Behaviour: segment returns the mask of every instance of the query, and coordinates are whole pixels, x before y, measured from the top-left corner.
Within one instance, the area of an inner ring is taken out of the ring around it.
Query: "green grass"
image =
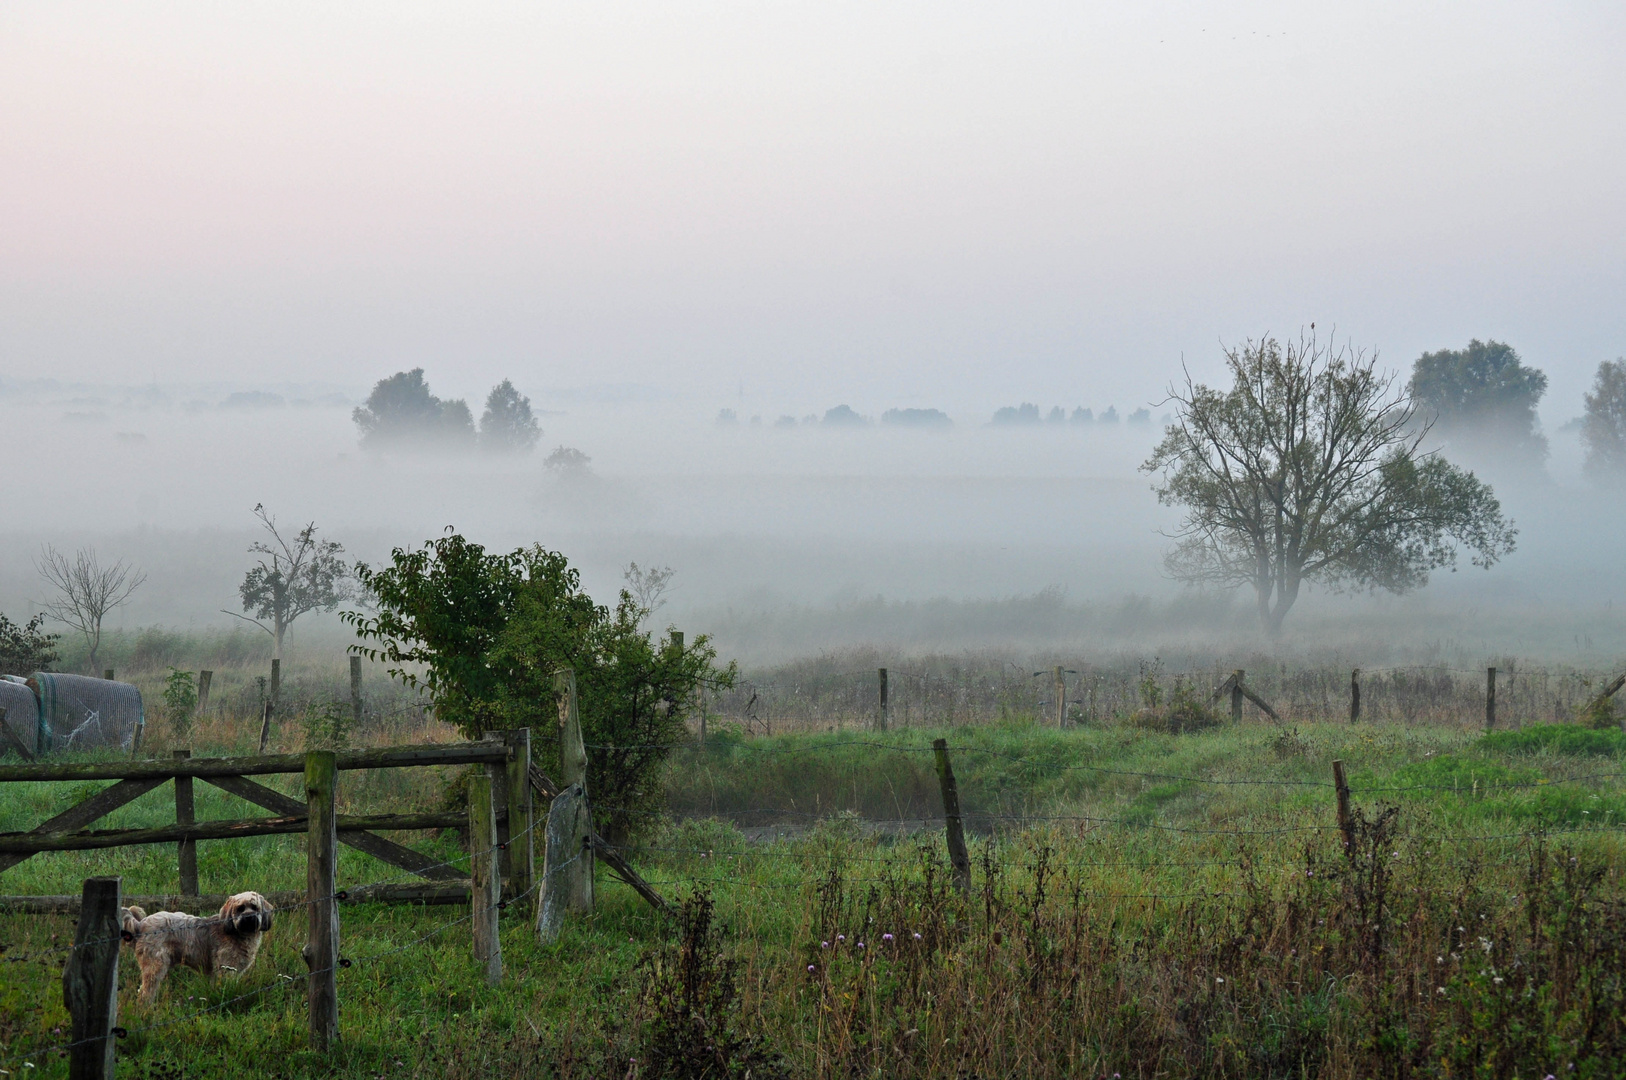
[[[755,738],[714,730],[706,752],[675,752],[665,782],[677,820],[634,840],[631,861],[669,898],[709,891],[722,927],[722,958],[697,985],[738,987],[735,1006],[675,1012],[663,975],[714,949],[694,927],[683,943],[622,884],[600,871],[598,912],[571,922],[558,946],[541,948],[517,906],[503,913],[504,983],[486,988],[473,962],[466,909],[355,905],[342,909],[341,1048],[319,1061],[306,1052],[303,995],[303,912],[285,915],[247,976],[215,982],[178,970],[149,1010],[133,1002],[134,961],[121,968],[121,1076],[687,1076],[669,1061],[679,1012],[715,1046],[760,1038],[794,1076],[1123,1076],[1618,1075],[1621,1046],[1622,844],[1613,824],[1626,809],[1626,788],[1585,740],[1543,735],[1538,747],[1454,727],[1244,726],[1174,736],[1115,726],[1057,731],[1017,725]],[[60,953],[22,964],[2,961],[72,940],[69,918],[2,915],[0,939],[0,1069],[13,1052],[61,1039]],[[4,893],[75,893],[85,875],[121,873],[127,893],[175,891],[174,848],[42,854],[0,875]],[[269,837],[198,845],[203,891],[299,889],[305,872],[300,837]],[[948,889],[939,824],[941,808],[930,740],[947,737],[972,837],[975,891],[963,900]],[[341,810],[425,810],[441,797],[438,769],[343,775]],[[25,829],[103,784],[0,786],[0,830]],[[1345,761],[1360,817],[1356,862],[1342,858],[1330,784],[1332,760]],[[100,827],[159,825],[174,819],[167,785],[121,810]],[[406,875],[341,847],[341,886]],[[260,812],[199,781],[198,818],[257,816]],[[452,834],[415,837],[414,845],[449,859],[460,854]],[[768,843],[747,838],[751,830],[793,823],[797,832]],[[61,1060],[37,1060],[30,1076],[64,1075]],[[193,1019],[187,1014],[246,993],[254,996]]]

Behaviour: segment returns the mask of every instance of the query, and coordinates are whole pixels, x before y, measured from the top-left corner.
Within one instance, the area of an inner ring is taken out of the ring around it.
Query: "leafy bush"
[[[183,739],[189,734],[198,703],[198,690],[193,673],[170,667],[165,680],[162,696],[166,716],[175,735]]]
[[[36,671],[48,671],[59,658],[57,648],[60,635],[43,633],[41,629],[45,615],[41,612],[21,626],[0,614],[0,674],[29,675]]]
[[[299,714],[304,737],[305,750],[328,749],[343,749],[349,746],[352,713],[348,705],[330,700],[322,703],[309,705]]]
[[[391,564],[376,570],[359,565],[357,578],[376,603],[376,616],[347,611],[342,617],[377,647],[357,647],[361,654],[387,662],[391,676],[428,691],[438,716],[474,738],[488,730],[525,727],[549,731],[558,723],[554,673],[563,666],[574,670],[589,762],[588,781],[599,829],[615,843],[661,808],[660,769],[675,744],[687,741],[686,714],[699,689],[732,687],[736,668],[714,668],[715,650],[703,634],[682,646],[670,635],[658,640],[640,628],[644,609],[624,590],[614,610],[595,603],[580,587],[579,574],[561,554],[535,546],[495,555],[453,533],[413,550],[394,549]],[[534,743],[543,769],[556,767],[556,741],[542,738]]]

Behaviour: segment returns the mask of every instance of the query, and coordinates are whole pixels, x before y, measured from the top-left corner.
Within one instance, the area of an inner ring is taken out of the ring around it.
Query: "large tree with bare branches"
[[[1187,379],[1169,392],[1178,414],[1143,469],[1162,476],[1154,487],[1161,502],[1184,508],[1185,518],[1165,563],[1182,581],[1252,587],[1263,629],[1274,637],[1307,582],[1336,589],[1407,591],[1425,584],[1431,571],[1456,564],[1460,548],[1470,551],[1472,564],[1487,568],[1513,548],[1515,533],[1489,486],[1425,448],[1429,427],[1415,423],[1415,408],[1390,374],[1377,370],[1375,353],[1321,345],[1313,335],[1285,345],[1270,337],[1225,352],[1232,386],[1223,392]]]
[[[88,664],[91,672],[97,671],[97,658],[104,619],[111,610],[123,604],[145,580],[145,574],[121,559],[104,567],[93,548],[79,549],[71,558],[48,544],[42,550],[36,565],[37,572],[56,591],[56,597],[44,604],[45,612],[83,635],[89,650]]]
[[[262,503],[253,510],[269,537],[269,542],[256,541],[249,550],[262,558],[248,570],[239,590],[244,610],[255,617],[250,619],[273,636],[275,658],[281,658],[285,635],[297,617],[312,611],[331,611],[353,596],[352,571],[342,557],[345,549],[336,542],[317,539],[315,522],[310,522],[290,537],[284,537]]]

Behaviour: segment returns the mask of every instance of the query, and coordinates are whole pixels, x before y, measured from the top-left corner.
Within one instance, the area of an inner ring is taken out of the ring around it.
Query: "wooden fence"
[[[88,878],[81,896],[0,896],[0,911],[79,915],[79,927],[64,976],[65,1001],[73,1018],[73,1039],[68,1045],[71,1077],[111,1077],[117,1024],[118,907],[202,911],[217,909],[226,897],[199,895],[195,847],[197,841],[301,833],[307,835],[307,879],[304,891],[266,894],[283,911],[305,907],[310,919],[305,956],[311,1046],[323,1050],[338,1036],[337,972],[349,964],[339,956],[340,905],[366,902],[469,904],[474,953],[493,985],[501,978],[502,962],[497,927],[499,910],[527,905],[537,891],[536,926],[544,940],[553,940],[568,910],[593,908],[593,862],[600,860],[660,912],[671,908],[593,828],[587,795],[586,763],[573,672],[557,673],[562,788],[532,764],[530,729],[490,732],[479,742],[199,759],[179,750],[168,760],[0,764],[0,783],[116,781],[26,832],[0,833],[0,874],[40,852],[96,849],[175,842],[181,892],[172,896],[125,896],[118,878]],[[449,765],[477,767],[470,780],[468,811],[464,812],[342,815],[335,812],[340,775],[345,771]],[[152,828],[90,830],[104,816],[168,782],[175,785],[176,824]],[[385,838],[380,832],[466,827],[470,833],[467,879],[449,864]],[[336,850],[341,842],[424,880],[418,884],[387,882],[338,888]],[[272,812],[274,817],[196,822],[193,784],[199,779]],[[300,802],[248,777],[303,773],[305,799]],[[536,798],[549,799],[545,874],[536,874]]]

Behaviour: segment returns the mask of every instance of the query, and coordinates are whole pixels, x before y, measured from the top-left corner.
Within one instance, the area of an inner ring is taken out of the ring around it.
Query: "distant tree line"
[[[364,447],[376,449],[401,447],[478,448],[495,453],[528,453],[543,435],[527,399],[506,379],[491,389],[477,428],[466,400],[437,398],[425,382],[423,368],[414,368],[378,381],[365,403],[352,412]]]

